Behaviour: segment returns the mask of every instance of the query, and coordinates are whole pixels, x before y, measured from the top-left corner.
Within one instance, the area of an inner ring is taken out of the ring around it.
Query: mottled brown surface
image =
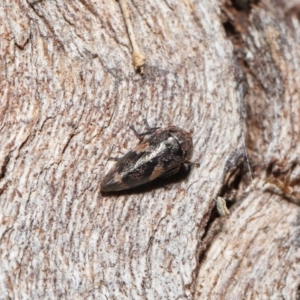
[[[128,1],[137,42],[147,57],[144,75],[136,73],[132,64],[131,47],[118,1],[6,1],[0,2],[0,206],[0,299],[298,299],[300,283],[300,163],[300,31],[298,2],[268,1],[237,7],[235,2],[207,1]],[[100,194],[100,181],[113,163],[107,160],[109,156],[120,156],[137,143],[136,137],[127,128],[133,124],[139,131],[143,131],[143,118],[147,118],[151,126],[176,126],[193,131],[194,152],[193,161],[201,163],[186,176],[133,191],[109,196]],[[213,208],[214,200],[219,195],[236,200],[230,208],[231,214],[225,218],[217,217]],[[253,176],[252,186],[245,157],[246,144]]]

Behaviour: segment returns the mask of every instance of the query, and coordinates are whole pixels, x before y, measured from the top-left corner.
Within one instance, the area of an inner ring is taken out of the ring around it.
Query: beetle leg
[[[137,138],[141,141],[143,140],[143,135],[138,133],[133,125],[129,126],[129,127],[133,132]]]
[[[153,131],[153,132],[161,127],[150,127],[148,122],[146,118],[143,119],[143,120],[148,131]]]
[[[120,159],[116,157],[109,156],[107,160],[116,161],[118,161]],[[111,149],[110,155],[112,153],[114,148],[116,147],[112,146]]]
[[[146,118],[143,119],[143,120],[147,129],[150,131],[153,131],[151,130],[156,131],[154,130],[161,128],[159,127],[150,127],[150,126]]]
[[[132,124],[129,128],[131,129],[137,138],[141,141],[143,140],[144,136],[153,134],[159,127],[150,128],[150,127],[148,128],[147,126],[148,131],[142,133],[138,133],[133,125]]]

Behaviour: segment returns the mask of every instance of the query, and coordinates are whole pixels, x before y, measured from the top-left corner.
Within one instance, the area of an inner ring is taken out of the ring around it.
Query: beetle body
[[[144,137],[140,143],[121,158],[117,162],[104,178],[101,184],[101,190],[104,192],[111,192],[129,189],[149,182],[159,177],[166,177],[171,175],[177,173],[183,163],[188,163],[193,151],[193,145],[191,135],[179,127],[171,126],[164,129],[155,129],[146,134],[138,135],[139,136],[150,134],[149,138]]]

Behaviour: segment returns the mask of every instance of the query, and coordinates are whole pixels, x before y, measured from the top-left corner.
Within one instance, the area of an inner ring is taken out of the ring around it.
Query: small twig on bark
[[[126,0],[119,0],[119,1],[124,19],[129,37],[133,50],[132,58],[133,60],[134,69],[142,73],[143,73],[144,65],[145,65],[146,57],[142,51],[140,49],[136,41],[131,21],[130,16],[131,15],[130,10],[126,2]]]

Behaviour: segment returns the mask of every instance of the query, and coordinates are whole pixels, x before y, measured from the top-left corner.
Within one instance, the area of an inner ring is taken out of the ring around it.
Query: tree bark
[[[299,2],[253,1],[127,1],[136,39],[147,59],[143,74],[136,72],[132,62],[131,45],[118,1],[7,1],[0,2],[0,84],[1,88],[0,127],[0,295],[5,299],[300,299],[300,162],[300,75],[300,39]],[[193,132],[194,152],[193,161],[201,164],[188,172],[135,189],[110,195],[100,193],[100,181],[113,164],[108,157],[122,155],[138,142],[129,129],[130,124],[143,131],[143,117],[153,126],[174,125]],[[230,201],[230,216],[222,217],[217,214],[214,203],[218,196]]]

